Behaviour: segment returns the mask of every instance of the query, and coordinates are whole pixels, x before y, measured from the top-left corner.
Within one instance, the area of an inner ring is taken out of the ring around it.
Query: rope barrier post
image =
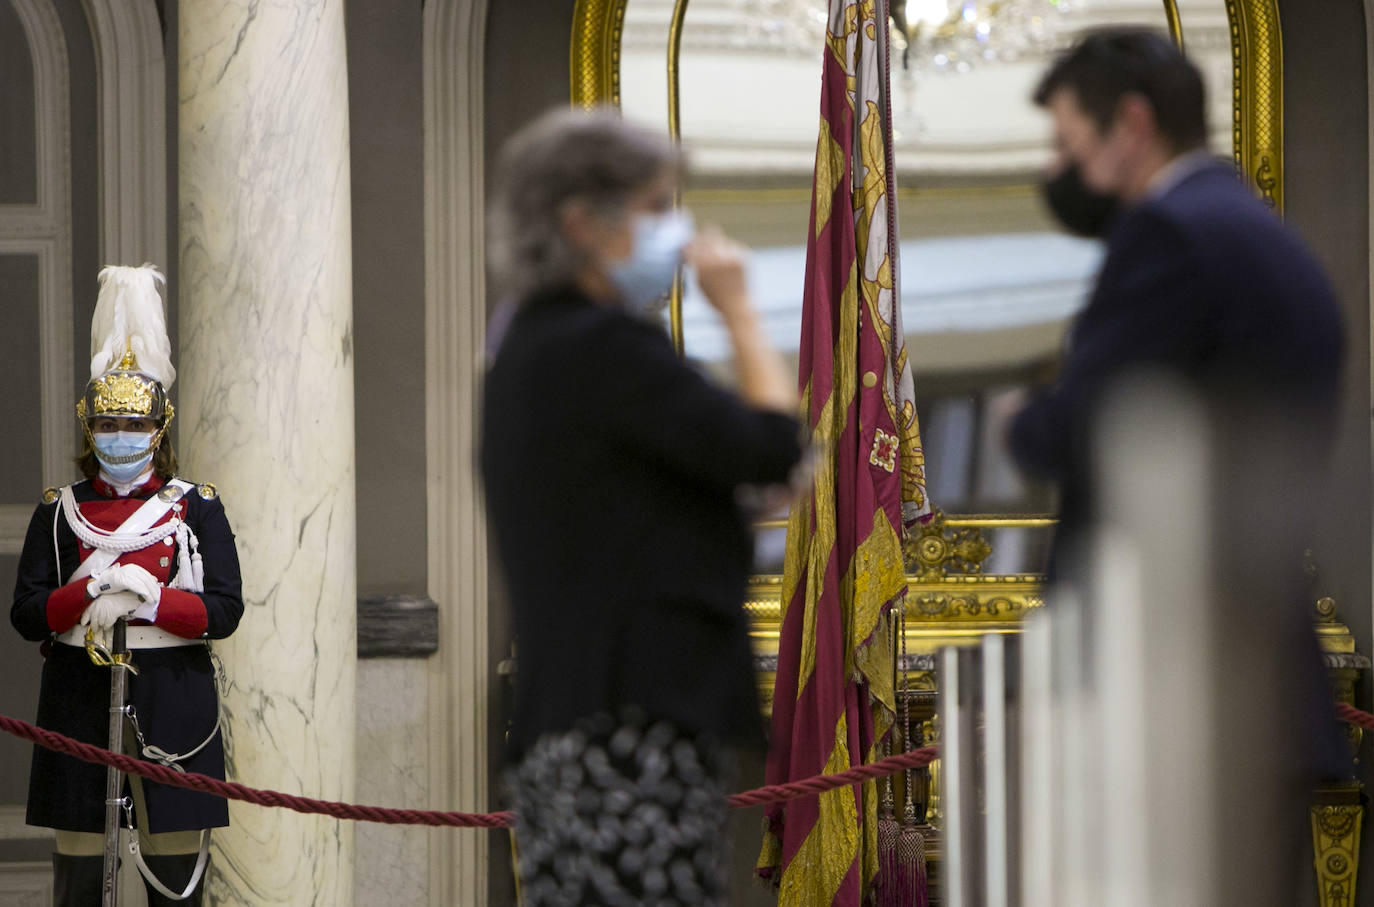
[[[1008,656],[1007,640],[1001,633],[992,633],[984,636],[981,646],[981,693],[984,727],[983,749],[985,780],[984,838],[986,853],[984,868],[985,904],[989,907],[1008,907],[1010,890],[1009,823],[1010,819],[1009,754],[1006,660]]]
[[[1034,732],[1023,734],[1024,748],[1019,767],[1020,789],[1024,798],[1019,822],[1022,865],[1020,872],[1020,905],[1056,904],[1052,870],[1052,838],[1058,804],[1052,789],[1057,740],[1051,720],[1053,695],[1051,677],[1052,617],[1041,610],[1029,615],[1023,624],[1021,643],[1022,660],[1020,666],[1022,702],[1021,726]]]
[[[940,653],[940,671],[938,679],[943,764],[941,797],[946,817],[942,871],[945,902],[951,905],[964,905],[973,903],[977,878],[975,844],[976,831],[969,818],[978,814],[974,808],[975,790],[975,756],[971,745],[974,717],[971,705],[975,671],[970,670],[976,651],[947,646]]]
[[[1266,775],[1246,775],[1233,756],[1256,740],[1218,709],[1244,648],[1220,618],[1230,597],[1221,580],[1227,539],[1241,528],[1222,499],[1227,473],[1243,474],[1249,454],[1219,459],[1216,438],[1223,421],[1186,387],[1153,374],[1123,384],[1103,396],[1094,438],[1096,516],[1079,570],[1082,614],[1089,618],[1083,637],[1089,695],[1087,738],[1076,745],[1088,753],[1087,808],[1073,820],[1083,831],[1077,858],[1090,882],[1084,903],[1140,907],[1186,903],[1283,907],[1294,902],[1276,896],[1277,884],[1261,892],[1254,883],[1281,860],[1259,857],[1282,835],[1282,821],[1260,829],[1245,818],[1278,794]],[[1230,627],[1265,624],[1263,595],[1254,596],[1252,609]],[[1243,838],[1254,844],[1248,855],[1228,856],[1229,841]],[[1260,530],[1278,539],[1282,519]],[[1247,485],[1248,497],[1265,484]],[[1272,703],[1256,690],[1256,702]]]
[[[1052,866],[1060,899],[1054,903],[1077,907],[1100,904],[1096,894],[1098,879],[1093,867],[1099,844],[1094,808],[1098,797],[1096,756],[1088,750],[1096,745],[1094,699],[1087,687],[1085,659],[1088,650],[1083,601],[1069,589],[1060,589],[1054,605],[1053,642],[1051,671],[1054,695],[1052,724],[1049,732],[1059,736],[1058,757],[1054,764],[1053,794],[1060,802],[1052,839],[1054,854]]]

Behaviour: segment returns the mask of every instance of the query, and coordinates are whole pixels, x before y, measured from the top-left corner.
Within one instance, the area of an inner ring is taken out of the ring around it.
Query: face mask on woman
[[[148,466],[154,454],[151,444],[152,434],[143,432],[122,431],[118,432],[92,432],[95,454],[104,472],[114,481],[122,483],[128,482],[139,476]]]
[[[1070,163],[1057,174],[1041,183],[1042,193],[1051,211],[1070,232],[1083,237],[1098,238],[1104,235],[1120,203],[1116,196],[1095,192],[1083,182],[1080,164]]]
[[[655,314],[663,308],[677,269],[681,265],[683,249],[691,240],[694,234],[693,220],[686,212],[676,210],[657,214],[637,214],[632,225],[633,243],[629,257],[612,265],[607,274],[629,310],[645,314]]]

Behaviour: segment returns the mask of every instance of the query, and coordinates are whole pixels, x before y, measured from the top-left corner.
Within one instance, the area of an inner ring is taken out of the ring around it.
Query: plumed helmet
[[[92,323],[91,348],[91,377],[76,407],[76,416],[84,422],[101,417],[141,417],[163,423],[164,430],[174,411],[166,395],[177,374],[170,361],[170,344],[159,286],[165,284],[165,278],[154,266],[146,264],[140,267],[110,266],[99,271],[99,293]]]

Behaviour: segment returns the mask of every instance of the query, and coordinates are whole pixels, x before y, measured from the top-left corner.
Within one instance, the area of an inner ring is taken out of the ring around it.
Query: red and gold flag
[[[873,761],[893,724],[895,701],[887,613],[907,591],[901,541],[906,527],[930,514],[912,381],[901,324],[894,174],[892,169],[886,1],[829,0],[801,335],[799,383],[814,447],[815,469],[812,490],[790,514],[784,567],[783,616],[773,707],[768,783],[794,780]],[[860,905],[877,874],[877,783],[869,782],[771,808],[758,870],[778,885],[780,906]]]

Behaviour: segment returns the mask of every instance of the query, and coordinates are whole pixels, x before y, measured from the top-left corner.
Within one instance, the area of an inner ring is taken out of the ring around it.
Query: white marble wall
[[[238,539],[247,609],[237,635],[219,646],[233,686],[227,700],[231,776],[245,784],[350,801],[354,789],[355,525],[348,121],[342,0],[182,0],[180,7],[180,381],[171,395],[180,408],[183,470],[191,479],[218,483]],[[209,893],[213,904],[348,907],[353,901],[353,825],[284,811],[231,805],[232,828],[217,834]]]
[[[430,740],[429,661],[418,658],[373,658],[359,661],[357,675],[357,800],[370,805],[423,809],[437,808],[430,787]],[[431,840],[438,836],[494,834],[486,831],[359,823],[356,829],[357,852],[364,856],[355,869],[355,905],[426,905],[431,902],[430,855]]]

